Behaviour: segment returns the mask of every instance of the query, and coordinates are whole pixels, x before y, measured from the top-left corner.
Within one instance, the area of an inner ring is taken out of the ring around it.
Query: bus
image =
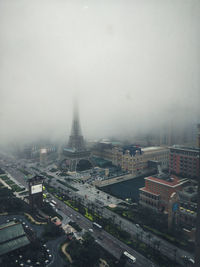
[[[56,206],[57,205],[56,201],[52,200],[51,199],[51,203]]]
[[[51,207],[55,208],[55,205],[54,204],[50,202],[51,203],[49,203]]]
[[[98,224],[95,222],[92,224],[95,229],[102,230],[102,226]]]
[[[123,254],[126,258],[128,258],[129,261],[133,263],[137,262],[136,261],[136,258],[126,251],[124,251]]]

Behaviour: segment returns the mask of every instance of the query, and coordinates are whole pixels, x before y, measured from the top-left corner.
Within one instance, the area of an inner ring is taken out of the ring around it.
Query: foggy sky
[[[200,111],[199,107],[200,91],[200,61],[199,24],[200,4],[199,0],[134,0],[121,1],[113,0],[80,1],[66,0],[0,0],[0,143],[16,140],[26,140],[37,137],[68,138],[72,122],[73,102],[74,95],[78,97],[81,126],[85,138],[105,138],[109,136],[133,136],[141,131],[149,131],[173,121],[182,124],[199,120]]]

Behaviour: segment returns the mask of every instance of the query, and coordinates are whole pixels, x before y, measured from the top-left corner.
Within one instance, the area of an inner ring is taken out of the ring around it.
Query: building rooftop
[[[71,148],[65,148],[62,150],[69,152],[76,152],[76,150]]]
[[[126,152],[127,151],[129,151],[130,155],[135,156],[138,151],[141,155],[142,153],[141,148],[139,146],[133,145],[125,145],[127,146],[123,146],[122,150],[124,155]]]
[[[47,153],[47,149],[46,148],[42,148],[41,150],[40,148],[40,153],[42,154],[46,154]]]
[[[7,253],[12,251],[29,244],[30,242],[27,237],[21,224],[20,223],[16,223],[13,221],[10,222],[5,224],[0,225],[0,255],[3,255]]]
[[[155,146],[151,146],[153,147],[146,147],[142,148],[142,151],[145,152],[149,152],[159,150],[161,150],[167,147]]]
[[[193,152],[199,152],[199,148],[195,147],[189,147],[178,145],[173,145],[173,146],[169,148],[171,149],[176,149],[185,151],[185,150]]]
[[[184,181],[186,180],[182,181],[176,177],[167,177],[169,178],[162,176],[162,178],[160,177],[146,177],[145,180],[147,180],[159,183],[165,185],[172,187],[174,187],[182,184],[186,182]]]
[[[184,195],[191,196],[189,197],[196,196],[197,196],[198,187],[196,186],[185,186],[181,192],[180,193]]]

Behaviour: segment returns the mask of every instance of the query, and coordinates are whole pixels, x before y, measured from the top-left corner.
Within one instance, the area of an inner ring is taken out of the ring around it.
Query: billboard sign
[[[37,184],[39,185],[35,185],[31,186],[31,194],[33,194],[37,193],[42,192],[42,184]]]

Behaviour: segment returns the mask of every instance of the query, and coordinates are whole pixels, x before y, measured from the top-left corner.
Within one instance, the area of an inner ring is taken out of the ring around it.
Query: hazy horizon
[[[61,139],[66,140],[71,130],[74,94],[78,98],[80,119],[82,131],[85,138],[106,138],[112,136],[118,138],[131,138],[137,135],[151,132],[161,128],[165,128],[172,123],[174,127],[182,129],[200,121],[200,59],[199,38],[200,34],[199,25],[200,1],[171,0],[109,1],[36,0],[24,1],[0,0],[0,121],[1,125],[0,138],[0,143],[18,142],[40,138]]]

